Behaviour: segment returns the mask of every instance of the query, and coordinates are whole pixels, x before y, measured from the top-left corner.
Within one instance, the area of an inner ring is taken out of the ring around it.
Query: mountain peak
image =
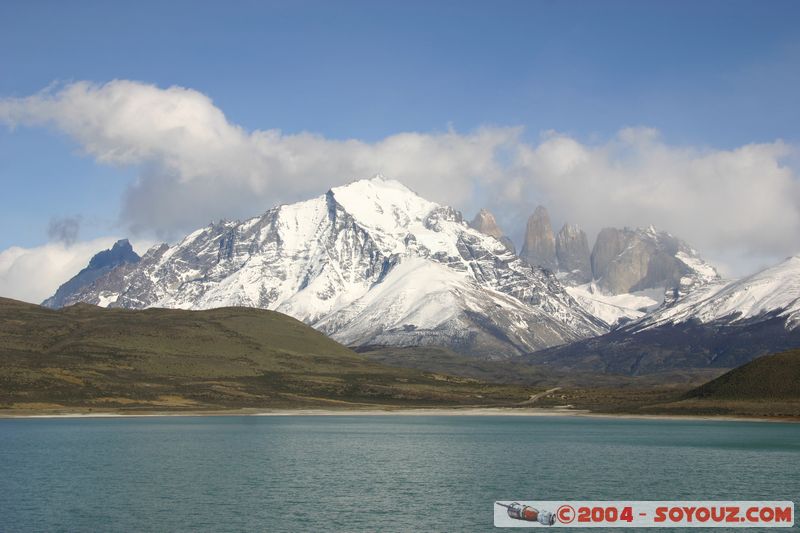
[[[718,278],[716,270],[699,256],[697,252],[680,239],[666,232],[657,230],[653,225],[646,228],[631,229],[603,228],[598,235],[591,256],[592,271],[599,288],[609,294],[618,294],[656,288],[673,289],[678,290],[682,293],[693,287]]]
[[[379,190],[381,189],[401,192],[418,196],[417,194],[401,182],[397,180],[388,178],[380,173],[378,173],[368,178],[360,178],[352,180],[344,185],[331,188],[334,194],[338,191],[342,191],[346,189],[363,190]]]
[[[503,237],[503,232],[499,227],[493,214],[485,208],[481,208],[470,223],[471,227],[485,234],[498,238]]]
[[[572,283],[582,284],[592,280],[591,262],[587,236],[576,224],[565,223],[556,236],[555,249],[559,270],[566,274],[563,278]]]
[[[552,271],[556,271],[558,267],[556,258],[555,239],[547,209],[539,204],[528,219],[523,247],[520,256],[530,264],[540,266]]]
[[[115,266],[124,263],[134,263],[139,261],[140,257],[133,249],[128,239],[119,239],[110,249],[99,252],[92,257],[87,268],[94,270],[109,266]]]
[[[430,344],[449,346],[470,354],[495,358],[521,354],[603,332],[606,326],[582,310],[552,274],[525,265],[496,239],[469,228],[457,210],[422,198],[397,181],[376,176],[330,189],[326,195],[272,209],[260,217],[223,226],[210,226],[197,231],[165,251],[151,250],[138,264],[113,270],[84,289],[70,292],[68,302],[79,301],[132,308],[161,307],[200,309],[225,306],[247,306],[273,309],[291,315],[347,344],[425,345]]]
[[[335,202],[357,221],[362,227],[376,231],[384,237],[393,236],[387,242],[402,238],[415,227],[422,226],[428,215],[441,206],[423,198],[400,182],[380,176],[354,181],[346,185],[332,188],[329,193]]]
[[[60,286],[54,295],[43,302],[44,307],[59,308],[77,301],[70,301],[71,297],[82,289],[89,286],[104,275],[121,265],[138,263],[141,258],[133,249],[128,239],[120,239],[109,249],[99,252],[91,258],[88,265],[72,278]]]
[[[516,254],[516,250],[512,241],[504,233],[499,226],[493,214],[485,208],[481,208],[469,224],[470,227],[482,233],[497,238],[511,253]]]

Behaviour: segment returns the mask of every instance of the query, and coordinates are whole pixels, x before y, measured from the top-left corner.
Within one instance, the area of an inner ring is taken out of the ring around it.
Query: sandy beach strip
[[[523,417],[575,417],[642,420],[726,421],[749,422],[783,422],[798,423],[800,419],[792,419],[719,415],[673,415],[613,413],[597,413],[586,410],[563,408],[523,408],[503,407],[401,408],[388,407],[382,408],[347,409],[311,408],[252,409],[136,412],[119,410],[98,412],[78,411],[29,412],[10,410],[4,412],[0,410],[0,418],[11,419],[57,419],[175,417],[240,416],[290,417],[295,416],[500,416]]]

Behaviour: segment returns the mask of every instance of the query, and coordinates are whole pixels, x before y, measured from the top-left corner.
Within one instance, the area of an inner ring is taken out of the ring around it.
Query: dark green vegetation
[[[565,403],[599,412],[618,413],[690,415],[721,415],[778,418],[800,418],[800,350],[796,349],[778,354],[763,356],[728,372],[698,387],[687,390],[680,387],[643,389],[602,388],[565,390],[542,398],[537,405],[560,405]]]
[[[761,357],[751,362],[733,370],[692,391],[690,396],[704,399],[725,400],[754,400],[777,399],[800,400],[800,350],[796,349],[777,354]]]
[[[664,407],[679,413],[681,410],[698,412],[706,414],[739,414],[753,416],[788,417],[800,418],[800,350],[795,349],[786,352],[760,357],[713,380],[691,391],[678,401]]]
[[[294,319],[276,312],[245,308],[225,308],[206,311],[104,309],[82,303],[57,311],[0,297],[0,410],[127,410],[208,410],[242,408],[509,405],[526,400],[539,389],[510,385],[487,384],[471,379],[386,366],[366,359]]]

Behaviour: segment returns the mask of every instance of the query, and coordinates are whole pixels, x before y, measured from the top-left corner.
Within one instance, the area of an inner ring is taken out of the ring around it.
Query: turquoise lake
[[[491,531],[494,500],[695,500],[800,500],[800,424],[559,417],[470,416],[227,416],[205,417],[26,419],[0,419],[0,531]]]

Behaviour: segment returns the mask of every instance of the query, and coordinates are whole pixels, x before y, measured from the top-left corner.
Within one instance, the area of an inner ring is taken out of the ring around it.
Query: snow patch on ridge
[[[567,293],[575,299],[586,311],[602,320],[611,327],[625,322],[639,319],[658,307],[664,301],[664,290],[659,288],[615,295],[606,295],[593,282],[585,284],[566,288]]]
[[[739,280],[729,281],[721,280],[712,282],[690,293],[672,305],[657,311],[651,316],[647,317],[634,327],[637,331],[667,324],[676,324],[694,320],[705,323],[721,320],[736,322],[760,317],[774,313],[787,319],[786,325],[789,330],[800,325],[800,256],[794,256],[787,259],[781,263]]]
[[[353,344],[364,338],[370,338],[383,331],[397,329],[433,329],[457,315],[459,308],[455,293],[463,289],[467,279],[464,274],[454,274],[447,266],[416,258],[407,258],[394,268],[386,278],[350,305],[314,324],[316,328],[332,334],[335,339],[345,344]]]
[[[679,260],[682,262],[703,281],[706,282],[719,278],[719,275],[714,267],[698,257],[693,249],[691,252],[696,255],[690,255],[683,251],[678,251],[675,256]]]

